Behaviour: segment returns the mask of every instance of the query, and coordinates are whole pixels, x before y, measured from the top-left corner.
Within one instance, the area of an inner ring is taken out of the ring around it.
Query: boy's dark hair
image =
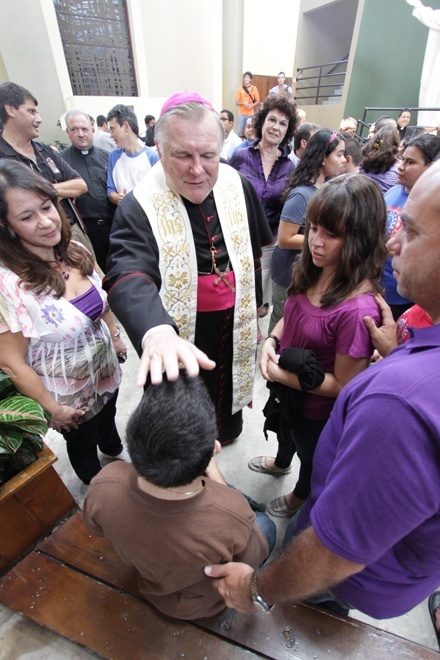
[[[357,166],[360,164],[362,155],[362,147],[360,143],[355,138],[351,137],[345,137],[345,157],[350,156],[354,165]]]
[[[103,115],[98,115],[96,119],[97,126],[100,127],[104,126],[104,125],[107,121],[106,117]]]
[[[309,122],[303,122],[296,131],[294,135],[294,149],[295,151],[301,147],[302,140],[306,140],[308,142],[313,132],[317,131],[319,127],[317,124]]]
[[[213,455],[214,442],[218,435],[215,410],[203,381],[197,377],[190,377],[183,370],[176,381],[168,381],[165,374],[161,385],[148,385],[139,404],[131,416],[127,425],[126,436],[129,453],[133,464],[138,474],[157,486],[165,488],[186,486],[204,473]]]
[[[377,133],[380,129],[384,127],[388,127],[395,128],[395,126],[396,120],[390,116],[386,115],[381,115],[375,122],[375,132]]]
[[[10,105],[16,109],[25,103],[26,99],[29,99],[38,105],[37,99],[25,88],[13,82],[5,82],[0,85],[0,120],[4,126],[10,118],[5,109],[5,105]]]
[[[253,78],[252,73],[249,71],[245,71],[243,74],[243,79],[245,76],[249,76],[252,81]]]
[[[107,121],[110,121],[113,117],[120,126],[122,126],[126,120],[128,124],[132,130],[136,135],[139,135],[139,129],[137,117],[132,108],[128,106],[121,104],[117,104],[108,112],[107,117]]]
[[[144,119],[144,122],[146,126],[149,125],[150,121],[155,119],[155,117],[153,115],[149,114],[147,114]]]

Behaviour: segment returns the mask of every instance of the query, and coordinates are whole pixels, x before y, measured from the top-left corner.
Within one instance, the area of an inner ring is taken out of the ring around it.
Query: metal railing
[[[308,67],[298,67],[297,70],[298,75],[306,71],[312,73],[312,70],[319,70],[315,75],[301,75],[297,81],[296,100],[300,102],[308,99],[309,104],[313,103],[318,105],[321,99],[327,99],[330,97],[335,96],[334,91],[336,87],[343,87],[345,82],[346,70],[341,72],[334,71],[338,66],[347,64],[348,58],[341,60]],[[332,89],[333,93],[322,94],[321,91],[328,88]],[[302,92],[314,89],[314,93],[303,95]],[[303,84],[304,82],[313,84]]]
[[[369,112],[380,113],[399,112],[402,110],[402,106],[396,107],[390,107],[392,106],[384,107],[374,107],[370,106],[364,108],[362,119],[358,120],[358,133],[361,138],[364,127],[369,129],[373,122],[374,124],[374,120],[369,123],[367,121],[367,115]],[[411,112],[427,111],[431,111],[440,112],[440,107],[408,107]]]

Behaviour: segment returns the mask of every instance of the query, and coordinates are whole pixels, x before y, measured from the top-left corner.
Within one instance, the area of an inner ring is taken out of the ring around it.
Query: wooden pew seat
[[[132,571],[122,564],[105,539],[90,535],[83,522],[81,513],[77,512],[0,580],[0,601],[41,625],[93,651],[103,658],[122,659],[163,659],[183,657],[194,659],[232,660],[253,657],[284,659],[301,658],[382,658],[390,655],[421,660],[440,657],[436,652],[348,617],[340,616],[307,604],[277,606],[270,614],[242,615],[228,609],[213,617],[190,622],[179,621],[159,613],[139,594]]]

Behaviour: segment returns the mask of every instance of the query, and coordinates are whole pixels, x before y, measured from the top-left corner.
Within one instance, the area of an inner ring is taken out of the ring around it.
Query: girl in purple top
[[[307,206],[305,241],[300,261],[295,264],[292,280],[284,310],[284,315],[264,344],[260,364],[263,377],[270,382],[278,382],[301,391],[301,386],[297,375],[280,367],[276,347],[281,352],[288,347],[312,349],[325,373],[325,378],[320,386],[305,394],[301,410],[293,422],[287,442],[279,437],[279,448],[276,458],[264,456],[251,459],[249,468],[259,472],[275,474],[287,474],[290,470],[290,463],[296,450],[301,463],[299,478],[293,492],[269,502],[267,511],[276,516],[290,515],[303,504],[309,494],[313,455],[319,436],[329,417],[336,397],[343,386],[368,365],[373,349],[368,331],[363,321],[364,316],[371,316],[377,324],[381,318],[373,295],[381,291],[379,282],[386,254],[384,235],[386,218],[386,210],[383,197],[376,185],[365,176],[346,174],[333,179],[317,191]]]

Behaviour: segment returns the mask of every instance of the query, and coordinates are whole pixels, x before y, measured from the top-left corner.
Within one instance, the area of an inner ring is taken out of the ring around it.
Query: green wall
[[[418,107],[419,86],[425,51],[428,29],[412,16],[412,7],[403,0],[365,0],[350,82],[344,116],[352,116],[362,118],[365,106]],[[440,0],[424,0],[424,5],[440,10]],[[370,124],[379,113],[368,113],[367,120]]]

